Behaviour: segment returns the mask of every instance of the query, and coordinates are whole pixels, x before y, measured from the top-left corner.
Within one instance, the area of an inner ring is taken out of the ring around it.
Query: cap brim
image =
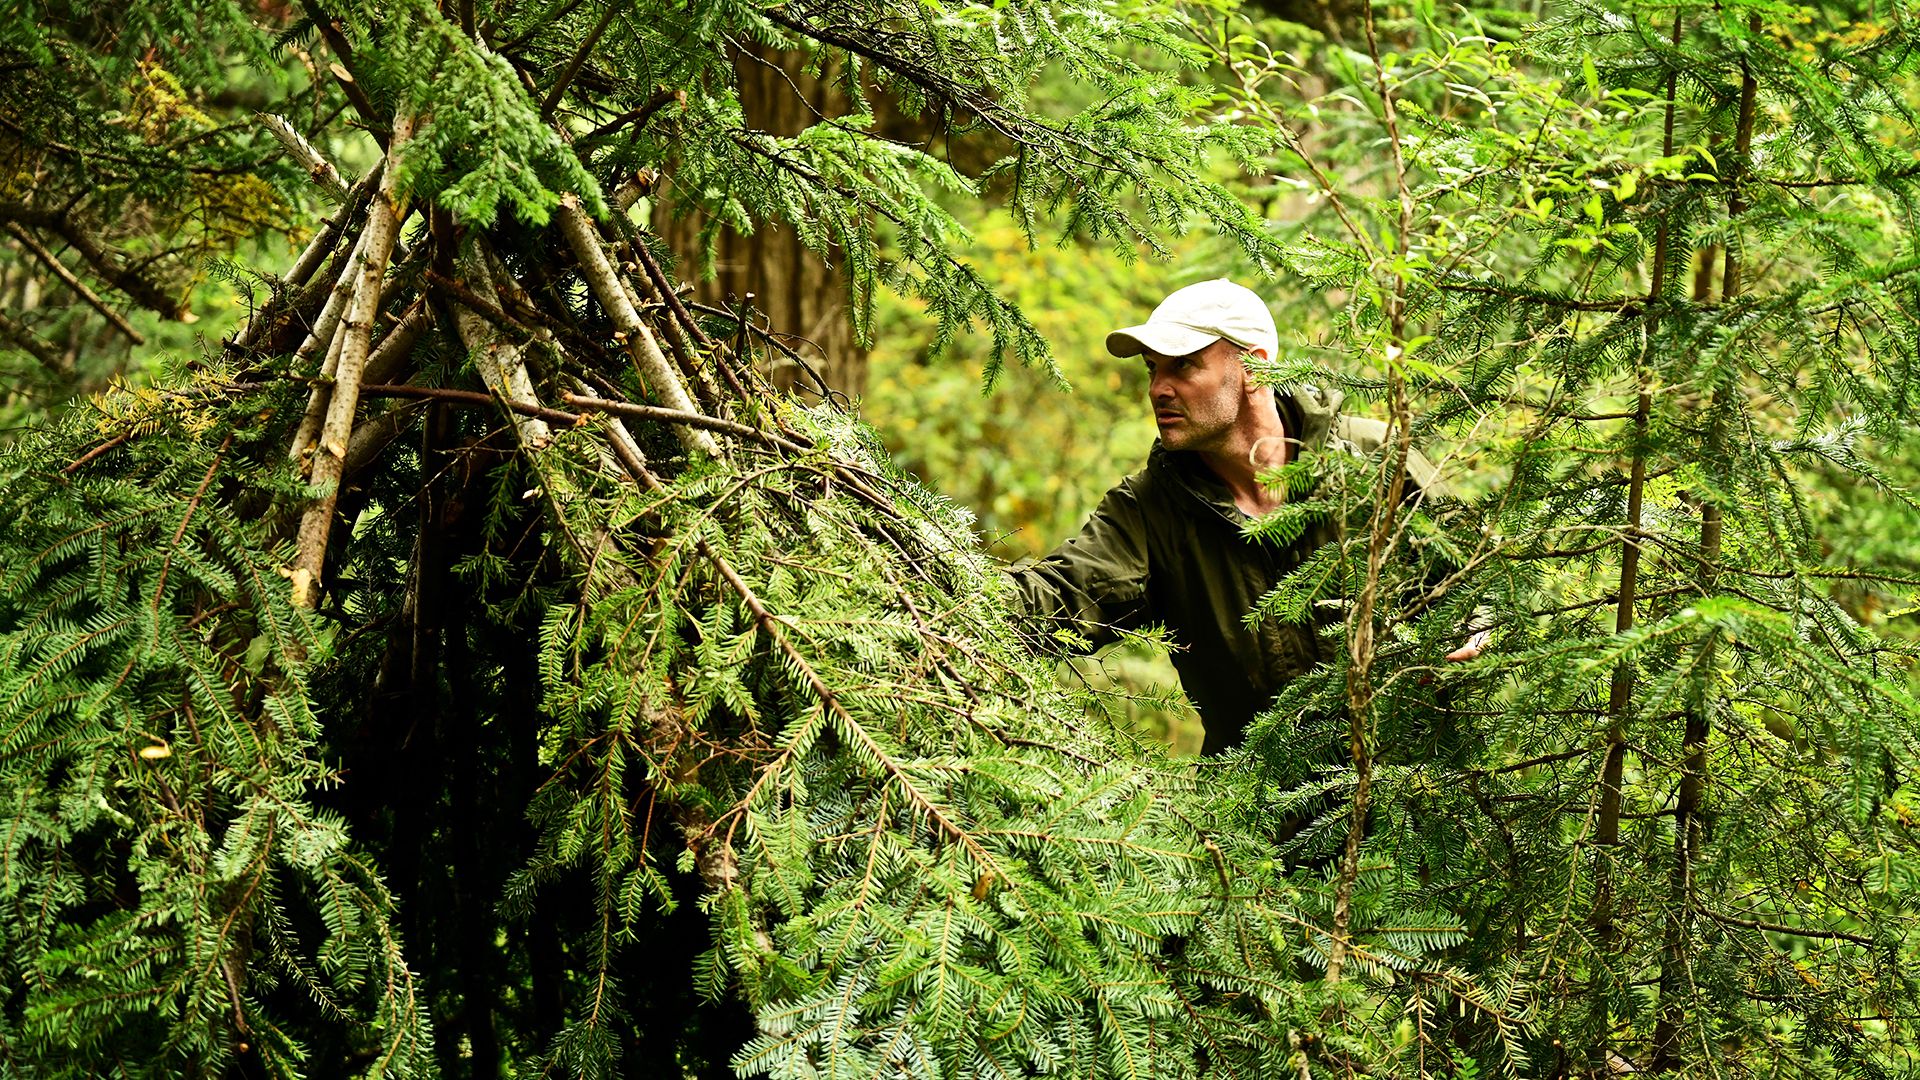
[[[1106,346],[1110,354],[1117,357],[1131,357],[1150,351],[1165,356],[1185,356],[1197,352],[1221,338],[1218,334],[1167,323],[1149,323],[1113,331],[1107,336]]]

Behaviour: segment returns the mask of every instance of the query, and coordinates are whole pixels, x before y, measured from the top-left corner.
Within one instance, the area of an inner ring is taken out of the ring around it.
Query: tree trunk
[[[1710,731],[1709,692],[1703,687],[1687,714],[1683,734],[1684,761],[1675,806],[1674,860],[1671,872],[1660,982],[1661,1010],[1654,1034],[1653,1071],[1662,1072],[1679,1067],[1693,976],[1692,946],[1693,882],[1704,838],[1702,816],[1707,778],[1706,746]],[[1740,188],[1750,152],[1758,80],[1745,64],[1736,126],[1733,181],[1728,202],[1728,220],[1736,223],[1747,207]],[[1723,514],[1715,493],[1710,492],[1702,499],[1698,580],[1703,596],[1713,593],[1722,544]],[[1725,413],[1733,387],[1724,382],[1716,386],[1708,405],[1707,444],[1703,459],[1712,468],[1725,461]],[[1722,308],[1733,302],[1742,288],[1739,244],[1731,238],[1726,246],[1721,285]],[[1699,669],[1710,682],[1716,659],[1717,640],[1710,638],[1702,647]],[[1761,30],[1760,15],[1750,15],[1749,32],[1757,37]]]
[[[1624,634],[1634,627],[1643,523],[1643,504],[1647,469],[1646,448],[1651,408],[1651,363],[1659,322],[1659,300],[1665,289],[1673,236],[1667,220],[1663,217],[1657,226],[1651,262],[1643,352],[1639,373],[1630,464],[1627,515],[1621,539],[1621,561],[1615,623],[1615,634]],[[1621,941],[1615,918],[1614,878],[1621,819],[1623,778],[1635,675],[1632,661],[1622,660],[1611,674],[1608,701],[1607,751],[1602,768],[1594,834],[1596,848],[1595,898],[1591,924],[1605,956],[1617,957]],[[1609,994],[1590,990],[1595,1041],[1589,1050],[1589,1060],[1604,1070],[1610,1049]],[[1677,76],[1669,72],[1665,88],[1663,153],[1672,155],[1675,141]],[[1677,45],[1684,31],[1681,15],[1676,11],[1671,38]]]
[[[704,279],[690,271],[702,263],[699,235],[705,216],[677,205],[670,177],[653,206],[652,225],[677,256],[685,279],[694,281],[695,297],[710,304],[751,304],[763,324],[773,329],[837,393],[858,397],[866,389],[868,354],[853,336],[845,279],[838,270],[804,247],[792,229],[768,224],[749,236],[724,227],[715,235],[712,279]],[[845,114],[849,100],[828,71],[824,80],[806,72],[807,55],[755,46],[740,51],[734,59],[747,126],[782,136],[793,136],[820,119]],[[823,388],[798,362],[776,354],[768,374],[777,388],[806,395],[818,396]]]

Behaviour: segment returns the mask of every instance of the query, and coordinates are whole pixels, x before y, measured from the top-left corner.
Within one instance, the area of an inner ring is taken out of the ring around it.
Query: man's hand
[[[1490,638],[1491,629],[1483,629],[1472,634],[1461,647],[1447,654],[1444,659],[1450,662],[1466,662],[1478,657]]]

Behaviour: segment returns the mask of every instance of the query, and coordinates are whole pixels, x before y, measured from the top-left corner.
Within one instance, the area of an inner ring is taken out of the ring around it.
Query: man
[[[1106,347],[1115,357],[1142,357],[1150,377],[1149,397],[1160,434],[1146,467],[1109,491],[1082,530],[1041,561],[1013,570],[1021,609],[1043,629],[1070,628],[1098,645],[1114,639],[1115,632],[1152,623],[1165,624],[1179,646],[1172,659],[1205,727],[1202,754],[1215,755],[1238,743],[1246,725],[1282,687],[1321,659],[1313,627],[1243,622],[1255,603],[1331,535],[1331,524],[1316,528],[1285,548],[1249,540],[1241,532],[1248,521],[1274,510],[1284,498],[1260,485],[1257,474],[1303,455],[1338,450],[1366,453],[1382,445],[1389,427],[1382,421],[1339,416],[1340,392],[1304,386],[1282,396],[1248,378],[1244,357],[1277,355],[1277,330],[1266,304],[1250,289],[1221,278],[1181,288],[1166,298],[1143,324],[1111,332]],[[1430,494],[1439,487],[1435,469],[1416,452],[1407,461],[1411,481]],[[1478,653],[1482,634],[1448,657],[1465,660]]]

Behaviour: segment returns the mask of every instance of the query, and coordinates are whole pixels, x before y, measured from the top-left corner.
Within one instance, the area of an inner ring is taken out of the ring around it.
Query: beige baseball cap
[[[1247,348],[1264,350],[1270,360],[1278,355],[1277,327],[1265,302],[1250,289],[1224,278],[1200,282],[1180,289],[1169,295],[1151,314],[1146,323],[1113,331],[1106,338],[1106,347],[1113,356],[1130,357],[1149,351],[1166,356],[1187,356],[1222,338]]]

